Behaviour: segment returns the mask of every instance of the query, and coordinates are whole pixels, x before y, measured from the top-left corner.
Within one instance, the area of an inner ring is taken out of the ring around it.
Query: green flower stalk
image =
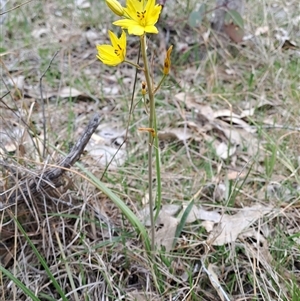
[[[149,208],[151,224],[151,251],[154,252],[155,248],[155,221],[159,213],[161,202],[160,158],[158,140],[155,107],[155,94],[161,86],[165,78],[170,73],[171,62],[170,58],[173,46],[168,49],[166,55],[163,68],[163,76],[155,89],[151,73],[147,52],[147,33],[152,33],[157,34],[158,30],[155,25],[159,18],[161,12],[162,6],[157,4],[155,0],[127,0],[125,9],[117,0],[106,0],[107,6],[117,15],[124,18],[113,22],[113,24],[122,28],[122,33],[119,39],[113,32],[109,31],[111,45],[97,45],[98,54],[97,58],[107,65],[112,66],[116,66],[123,62],[129,63],[144,72],[145,82],[142,82],[142,93],[144,100],[148,95],[149,103],[149,107],[147,110],[149,117],[149,122],[148,127],[139,129],[139,130],[148,132],[148,172]],[[129,34],[135,35],[140,37],[141,53],[144,67],[142,68],[136,64],[126,60],[126,35],[124,30],[127,30]],[[153,180],[153,169],[152,165],[153,149],[153,141],[155,146],[156,169],[157,189],[156,208],[157,212],[154,218],[154,203],[153,188],[152,184]]]

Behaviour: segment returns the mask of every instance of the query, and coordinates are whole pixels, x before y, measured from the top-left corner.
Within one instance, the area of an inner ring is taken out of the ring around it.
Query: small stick
[[[24,3],[17,5],[13,7],[12,8],[0,13],[0,16],[5,14],[16,9],[25,5],[33,1],[34,0],[30,0],[25,2]]]

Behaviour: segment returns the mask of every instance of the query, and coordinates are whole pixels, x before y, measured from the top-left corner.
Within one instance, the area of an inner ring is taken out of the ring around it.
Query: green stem
[[[137,64],[133,62],[125,60],[123,61],[128,64],[133,66],[139,70],[144,71],[144,69]]]
[[[156,213],[154,219],[154,221],[156,221],[160,211],[161,207],[161,203],[162,199],[161,194],[161,183],[160,164],[160,154],[159,149],[158,132],[156,118],[156,111],[155,114],[154,129],[156,134],[154,142],[155,143],[156,161],[156,167],[157,187],[157,196],[156,209]],[[167,75],[164,74],[159,83],[157,87],[153,90],[153,94],[155,95],[155,94],[159,89],[164,81]]]
[[[156,209],[156,213],[154,219],[154,221],[156,221],[160,211],[161,207],[162,196],[161,195],[162,190],[161,189],[161,182],[160,163],[160,156],[159,147],[158,132],[156,118],[156,113],[155,111],[154,128],[156,134],[154,142],[155,143],[156,159],[156,167],[157,187],[157,196]],[[162,84],[168,75],[164,74],[161,79],[158,85],[153,91],[153,96],[159,90]]]
[[[160,156],[159,147],[158,134],[156,118],[156,114],[155,112],[154,129],[156,134],[154,139],[156,158],[156,171],[157,189],[157,196],[156,209],[156,213],[154,219],[154,221],[156,221],[160,211],[161,205],[161,183],[160,164]]]
[[[154,89],[153,94],[157,94],[156,93],[159,89],[161,86],[167,75],[164,74],[162,78],[161,79],[161,80],[156,88]]]
[[[150,72],[148,59],[147,54],[146,36],[145,34],[140,38],[141,44],[141,51],[142,57],[144,64],[144,72],[147,85],[149,100],[149,128],[154,128],[155,120],[155,106],[154,97]],[[151,225],[151,248],[153,252],[155,248],[155,233],[154,212],[153,214],[154,207],[153,201],[152,170],[152,150],[153,136],[149,131],[148,154],[148,172],[149,206]]]

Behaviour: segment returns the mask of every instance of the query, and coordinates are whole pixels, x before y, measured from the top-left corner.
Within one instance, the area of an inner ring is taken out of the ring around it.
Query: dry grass
[[[160,130],[168,132],[172,129],[188,129],[192,137],[184,141],[170,136],[161,138],[163,204],[188,204],[190,200],[212,212],[233,215],[245,207],[257,204],[272,206],[272,210],[249,227],[247,231],[230,243],[216,246],[200,219],[185,225],[174,248],[169,252],[159,248],[153,258],[148,256],[141,238],[119,209],[103,191],[99,190],[79,166],[70,169],[64,177],[59,188],[41,192],[38,196],[30,195],[15,206],[0,209],[0,300],[31,300],[30,295],[22,290],[16,280],[11,280],[4,271],[8,271],[42,300],[219,300],[225,295],[231,300],[300,300],[299,199],[299,135],[300,61],[299,48],[283,48],[276,36],[279,28],[287,30],[291,40],[299,41],[299,3],[295,0],[286,4],[280,1],[254,1],[247,3],[245,15],[246,34],[254,33],[258,29],[268,25],[267,31],[248,40],[241,45],[228,45],[221,49],[213,38],[205,44],[201,36],[208,28],[208,24],[197,30],[190,29],[185,22],[195,3],[190,0],[188,10],[185,2],[177,0],[176,10],[182,12],[180,16],[173,9],[172,1],[167,1],[160,23],[160,34],[152,38],[149,47],[153,56],[152,62],[154,77],[159,78],[162,54],[168,44],[174,43],[175,47],[172,57],[172,73],[157,96],[157,113]],[[90,1],[91,7],[79,8],[72,1],[58,0],[45,2],[34,1],[8,13],[2,30],[1,45],[2,78],[1,95],[9,94],[1,99],[1,131],[0,135],[1,191],[6,191],[57,163],[69,150],[94,112],[101,113],[102,122],[85,155],[81,159],[81,165],[99,178],[103,175],[104,166],[90,154],[103,130],[113,134],[107,146],[116,151],[125,134],[135,71],[130,67],[108,68],[95,59],[95,44],[106,42],[106,32],[113,18],[101,1]],[[143,103],[137,103],[131,120],[128,139],[122,150],[125,158],[118,167],[111,167],[102,180],[136,215],[145,205],[147,194],[147,135],[136,130],[147,125],[147,116]],[[216,143],[230,140],[218,126],[231,127],[230,121],[222,116],[214,120],[215,127],[197,111],[197,105],[207,105],[214,113],[225,109],[240,115],[250,103],[256,112],[243,120],[256,131],[233,155],[222,160],[215,150]],[[58,49],[59,51],[43,79],[46,120],[43,115],[38,82]],[[128,54],[131,59],[136,57],[138,44],[134,38],[129,38]],[[43,158],[44,123],[47,129],[47,147]],[[75,88],[80,92],[78,97],[72,97],[69,87]],[[177,95],[183,91],[185,96],[183,102]],[[62,90],[67,87],[67,97],[62,97]],[[136,91],[135,104],[141,99]]]

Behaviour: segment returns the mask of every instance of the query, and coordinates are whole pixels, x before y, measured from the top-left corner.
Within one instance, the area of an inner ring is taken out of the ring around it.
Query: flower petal
[[[111,53],[114,53],[114,48],[110,45],[97,45],[98,54],[101,55],[99,54],[104,55],[111,55]]]
[[[142,4],[143,3],[137,0],[127,0],[126,3],[126,8],[124,10],[130,18],[130,19],[134,20],[138,22],[139,21],[139,17],[138,19],[136,11],[141,11],[143,9]]]
[[[139,25],[135,25],[133,26],[129,26],[128,29],[128,33],[134,35],[140,36],[144,34],[145,32],[145,27]]]
[[[145,9],[147,13],[152,11],[154,7],[155,0],[148,0],[146,5]]]
[[[114,25],[122,27],[126,29],[130,26],[140,26],[139,22],[138,22],[134,20],[126,19],[121,19],[123,20],[118,20],[112,23]]]
[[[148,26],[144,27],[144,32],[157,34],[158,33],[158,29],[153,25]]]
[[[120,39],[119,39],[121,47],[122,47],[123,53],[123,60],[125,60],[126,56],[126,48],[127,42],[126,38],[127,39],[125,31],[122,31],[122,33]]]
[[[123,62],[123,59],[118,56],[114,53],[114,48],[110,45],[97,45],[98,54],[97,57],[100,60],[106,65],[115,66]]]
[[[163,6],[156,4],[156,0],[126,0],[126,7],[124,10],[124,15],[127,18],[113,22],[113,24],[121,27],[128,30],[129,34],[139,35],[140,36],[146,33],[158,33],[158,29],[154,26],[157,22]]]
[[[147,20],[146,18],[146,24],[149,25],[151,24],[152,25],[156,24],[159,18],[161,12],[162,6],[160,5],[155,5],[155,6],[146,16]]]
[[[109,31],[109,35],[113,48],[116,48],[119,42],[119,40],[117,36],[111,31],[109,29],[108,33]]]

